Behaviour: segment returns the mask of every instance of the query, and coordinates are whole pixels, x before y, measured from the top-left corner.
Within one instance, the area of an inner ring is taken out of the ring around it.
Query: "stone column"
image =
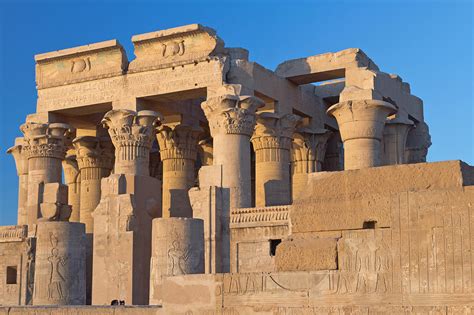
[[[254,134],[251,139],[256,157],[255,180],[256,200],[255,198],[256,207],[272,206],[277,205],[287,205],[291,203],[290,157],[290,151],[294,129],[299,120],[298,116],[290,114],[282,115],[275,113],[264,112],[257,115],[257,122]]]
[[[251,176],[250,153],[250,136],[252,135],[255,124],[255,113],[256,109],[264,105],[263,101],[253,96],[240,96],[233,94],[222,94],[209,98],[201,104],[209,123],[211,135],[213,138],[213,165],[222,165],[222,187],[230,189],[230,208],[236,208],[251,207]]]
[[[30,122],[22,125],[20,129],[24,133],[24,137],[26,144],[24,148],[28,159],[28,188],[27,207],[28,225],[35,224],[41,215],[39,206],[42,200],[42,193],[44,184],[49,183],[61,183],[62,179],[62,161],[65,157],[66,151],[65,143],[71,130],[69,125],[65,124],[55,123],[45,124]]]
[[[383,148],[382,159],[383,165],[405,164],[405,153],[407,137],[409,131],[413,126],[413,122],[407,118],[401,117],[397,115],[394,119],[387,119],[384,130],[383,137]]]
[[[358,169],[378,166],[381,165],[381,142],[386,119],[390,115],[396,113],[397,107],[387,102],[376,100],[359,100],[355,101],[347,101],[336,104],[332,106],[328,109],[327,113],[335,117],[338,123],[342,139],[344,143],[344,162],[345,170]]]
[[[149,176],[149,158],[151,145],[155,134],[153,125],[159,114],[153,111],[143,110],[136,113],[130,110],[119,109],[107,112],[102,121],[103,126],[108,129],[110,136],[115,147],[115,161],[114,174],[121,174],[140,175]]]
[[[110,175],[114,162],[114,152],[112,144],[108,138],[100,138],[92,136],[84,136],[73,139],[73,144],[76,151],[76,157],[81,177],[80,211],[80,222],[86,225],[86,234],[93,233],[93,220],[92,213],[99,203],[101,195],[101,179]]]
[[[126,304],[132,304],[141,305],[148,304],[149,297],[152,219],[161,215],[161,184],[159,180],[149,175],[149,158],[159,114],[151,111],[140,111],[136,113],[129,110],[113,110],[106,113],[102,122],[109,131],[116,153],[114,174],[102,179],[100,204],[94,209],[92,304],[110,305],[112,299],[124,300]]]
[[[175,276],[179,275],[204,273],[204,239],[203,220],[199,219],[185,218],[158,218],[153,220],[152,250],[150,280],[150,304],[161,304],[161,299],[164,291],[161,288],[162,276]]]
[[[429,147],[431,146],[431,137],[429,133],[429,129],[428,125],[424,122],[415,123],[415,127],[408,132],[406,146],[405,155],[406,163],[425,163]]]
[[[326,151],[325,157],[322,166],[322,171],[340,171],[344,170],[344,154],[343,143],[339,132],[334,132],[329,138],[327,142]]]
[[[67,155],[65,159],[62,163],[63,168],[64,172],[64,176],[65,182],[68,187],[68,204],[72,206],[72,211],[70,219],[70,222],[80,222],[80,174],[79,169],[75,155]]]
[[[163,125],[158,128],[157,138],[160,149],[160,154],[163,165],[163,178],[162,213],[163,217],[192,217],[193,215],[188,194],[188,190],[195,185],[195,163],[197,156],[197,151],[198,139],[202,129],[186,125],[180,124],[172,127]]]
[[[17,225],[25,225],[28,223],[27,218],[27,208],[28,186],[28,161],[27,156],[25,152],[25,144],[23,138],[17,138],[15,141],[15,146],[14,146],[7,150],[7,153],[12,154],[14,158],[16,166],[17,174],[19,179],[18,192],[18,210]]]
[[[40,222],[37,226],[36,253],[35,265],[33,305],[83,305],[86,301],[85,268],[85,250],[84,235],[85,229],[84,225],[80,223],[62,222]]]
[[[294,134],[292,145],[292,169],[293,181],[292,185],[293,189],[292,193],[293,198],[306,188],[307,174],[310,173],[322,171],[322,164],[325,158],[328,137],[331,135],[331,132],[325,129],[299,128]]]

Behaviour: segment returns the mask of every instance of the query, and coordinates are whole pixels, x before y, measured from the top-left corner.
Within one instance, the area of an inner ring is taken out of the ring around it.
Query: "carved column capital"
[[[161,118],[160,114],[156,112],[147,110],[136,112],[129,110],[120,109],[118,110],[112,110],[106,113],[102,121],[104,128],[108,129],[109,134],[116,149],[128,146],[144,147],[145,148],[150,149],[154,135],[154,126],[160,122]]]
[[[149,156],[152,143],[154,139],[156,126],[160,124],[161,116],[159,113],[153,111],[145,110],[137,112],[122,109],[120,110],[112,110],[106,113],[102,121],[103,126],[108,129],[109,134],[115,147],[115,174],[124,174],[149,175]]]
[[[68,124],[56,123],[45,124],[41,123],[28,122],[22,125],[20,128],[24,135],[25,144],[24,148],[27,158],[40,157],[47,157],[60,159],[64,159],[67,149],[66,143],[68,140],[73,130]]]
[[[228,94],[224,94],[209,98],[201,104],[201,106],[209,122],[211,134],[213,136],[217,134],[238,134],[250,136],[252,135],[255,124],[255,112],[258,108],[263,106],[265,102],[254,96],[241,96]]]
[[[114,161],[114,148],[111,142],[108,138],[102,138],[91,136],[83,136],[74,139],[73,144],[76,151],[76,157],[78,166],[80,170],[87,168],[102,168],[106,169],[110,171],[113,167]]]
[[[174,126],[163,125],[157,128],[157,140],[159,144],[161,160],[172,159],[185,159],[196,160],[198,139],[202,132],[202,128],[194,127],[187,125],[180,124],[173,127]]]
[[[7,150],[7,153],[10,154],[14,157],[15,162],[18,176],[23,175],[27,175],[28,173],[28,159],[27,155],[25,151],[25,143],[24,138],[17,138],[15,142],[15,146],[12,147]]]
[[[407,136],[405,158],[407,163],[419,163],[426,162],[426,159],[429,147],[432,145],[431,138],[428,125],[424,122],[415,123],[415,127],[409,131]]]
[[[387,117],[396,113],[399,108],[395,105],[384,101],[371,99],[367,100],[358,100],[341,102],[330,107],[326,112],[336,118],[344,145],[344,165],[346,170],[351,169],[358,169],[379,166],[381,163],[381,141]]]
[[[256,152],[263,149],[280,149],[289,151],[291,147],[292,137],[295,128],[301,117],[292,114],[280,115],[280,114],[264,112],[257,115],[257,122],[254,134],[251,139],[254,149]]]
[[[300,128],[294,132],[294,138],[292,144],[292,160],[296,165],[299,161],[304,163],[299,163],[301,167],[294,167],[295,171],[299,173],[309,173],[319,171],[321,170],[321,165],[324,160],[327,146],[327,141],[331,134],[330,130],[311,128]]]

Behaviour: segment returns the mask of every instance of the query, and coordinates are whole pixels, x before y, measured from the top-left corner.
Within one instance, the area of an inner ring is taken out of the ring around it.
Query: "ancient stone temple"
[[[250,60],[246,49],[226,47],[214,30],[197,24],[132,36],[135,58],[130,61],[121,45],[113,40],[36,55],[37,108],[20,127],[22,135],[8,151],[15,160],[18,176],[18,225],[0,227],[0,306],[0,314],[296,314],[471,314],[474,306],[474,168],[460,161],[425,163],[431,139],[424,117],[422,100],[410,93],[410,85],[396,75],[384,73],[361,49],[350,49],[282,62],[273,72]]]

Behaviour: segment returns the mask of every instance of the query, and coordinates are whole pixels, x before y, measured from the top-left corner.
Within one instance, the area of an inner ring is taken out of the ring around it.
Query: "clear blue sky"
[[[130,39],[132,35],[193,23],[198,23],[215,28],[228,47],[243,47],[248,49],[252,60],[272,69],[285,60],[355,47],[362,48],[384,72],[395,73],[411,84],[412,92],[424,100],[425,116],[431,130],[433,144],[428,155],[429,161],[460,159],[474,165],[473,54],[473,6],[471,0],[419,1],[290,1],[194,1],[146,2],[124,1],[0,1],[0,178],[0,225],[16,224],[17,178],[13,158],[5,153],[20,133],[18,128],[28,114],[35,111],[36,98],[33,55],[115,38],[126,48],[130,60],[134,57]]]

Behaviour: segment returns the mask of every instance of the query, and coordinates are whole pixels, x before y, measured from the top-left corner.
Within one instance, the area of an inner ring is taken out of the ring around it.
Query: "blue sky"
[[[285,60],[355,47],[362,48],[384,72],[395,73],[411,84],[412,93],[424,99],[426,120],[430,126],[433,144],[428,155],[429,161],[461,159],[474,166],[473,53],[473,4],[470,0],[420,1],[239,1],[141,1],[10,1],[0,0],[0,225],[16,224],[17,190],[17,178],[13,158],[5,153],[20,133],[18,128],[24,121],[26,115],[35,111],[36,98],[33,55],[40,53],[116,38],[126,49],[130,60],[134,57],[130,39],[132,35],[193,23],[198,23],[215,28],[228,47],[244,47],[250,51],[250,58],[271,70]]]

